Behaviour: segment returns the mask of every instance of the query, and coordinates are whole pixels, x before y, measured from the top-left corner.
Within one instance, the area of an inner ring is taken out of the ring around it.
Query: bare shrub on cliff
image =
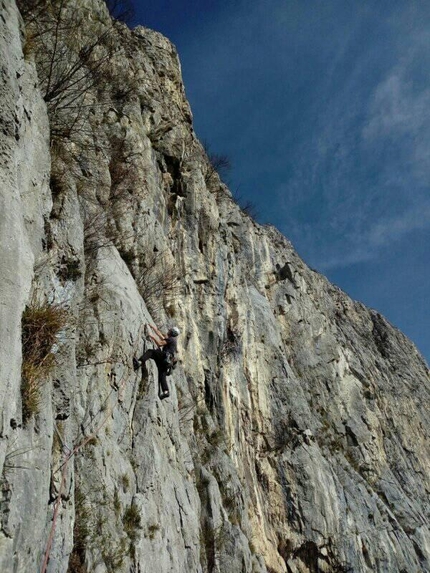
[[[111,192],[108,200],[101,204],[89,193],[81,190],[80,194],[84,225],[84,251],[86,256],[93,255],[101,249],[109,247],[116,246],[121,253],[127,250],[122,246],[126,241],[134,237],[134,232],[126,235],[119,230],[118,223],[126,214],[132,203],[132,195],[128,187],[119,187],[117,188],[111,188]]]
[[[139,167],[139,160],[141,157],[141,152],[135,150],[124,135],[122,138],[113,140],[109,164],[109,171],[111,179],[111,198],[115,197],[116,202],[142,188],[145,184],[143,176]]]
[[[208,161],[206,167],[206,171],[204,175],[205,183],[208,185],[215,179],[217,174],[221,179],[226,177],[231,170],[232,165],[230,159],[227,155],[214,153],[211,149],[209,143],[205,141],[203,141],[202,145]]]
[[[87,257],[95,253],[100,249],[112,246],[113,244],[112,236],[107,236],[107,217],[106,212],[101,210],[95,211],[91,211],[88,209],[84,209],[84,252]]]
[[[155,319],[159,317],[161,310],[166,308],[174,302],[179,293],[180,284],[177,270],[172,261],[168,258],[166,253],[159,253],[157,252],[145,257],[141,262],[142,266],[136,280],[139,291],[153,318]]]
[[[117,209],[116,214],[119,218],[121,213],[115,204],[111,204],[104,210],[101,208],[94,210],[87,208],[84,212],[84,252],[86,257],[90,257],[94,255],[102,249],[117,246],[120,251],[125,250],[120,247],[119,242],[124,241],[133,237],[133,235],[121,236],[116,226],[113,216],[113,210]]]
[[[253,220],[255,220],[259,217],[259,213],[257,205],[253,201],[248,199],[242,194],[237,191],[233,193],[233,200],[240,208],[243,213]]]
[[[27,29],[27,50],[34,54],[42,93],[48,108],[52,136],[69,138],[80,132],[90,132],[88,120],[91,107],[99,104],[91,92],[99,81],[115,49],[111,30],[94,27],[91,38],[83,37],[83,30],[89,27],[83,15],[69,0],[47,0],[43,3],[33,2],[33,8],[26,11]]]
[[[41,10],[45,9],[46,5],[46,0],[17,0],[16,4],[22,16],[26,21],[27,24],[35,19],[39,14]]]

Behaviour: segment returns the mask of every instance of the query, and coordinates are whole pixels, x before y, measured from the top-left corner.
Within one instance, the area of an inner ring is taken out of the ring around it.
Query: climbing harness
[[[164,352],[163,350],[163,365],[166,367],[171,369],[172,368],[174,363],[175,363],[174,356],[171,352]]]

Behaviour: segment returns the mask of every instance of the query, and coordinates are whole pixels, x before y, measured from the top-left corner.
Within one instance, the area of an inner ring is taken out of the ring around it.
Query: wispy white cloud
[[[422,203],[407,210],[400,215],[379,220],[375,223],[369,231],[366,240],[369,247],[384,247],[390,244],[394,241],[400,240],[413,231],[424,229],[430,227],[430,202],[426,203]]]
[[[343,268],[375,259],[378,255],[381,248],[389,247],[402,240],[410,233],[430,227],[430,202],[410,209],[397,216],[389,216],[383,219],[379,219],[361,233],[355,233],[346,243],[338,242],[327,249],[320,251],[313,255],[321,257],[318,265],[321,270],[326,271],[338,268]]]
[[[430,201],[428,192],[430,181],[430,82],[424,72],[430,64],[428,49],[430,34],[412,11],[406,5],[404,10],[394,14],[390,22],[393,53],[398,53],[400,57],[381,61],[376,74],[372,67],[372,57],[380,52],[380,46],[370,44],[358,55],[343,80],[336,74],[330,73],[330,84],[321,87],[321,98],[326,104],[324,109],[319,109],[318,120],[298,156],[298,165],[282,200],[289,225],[293,230],[295,242],[300,245],[313,264],[324,270],[347,266],[371,260],[380,256],[385,248],[400,240],[406,240],[415,231],[430,228]],[[319,216],[308,226],[306,218],[316,208]],[[304,213],[302,221],[293,220],[297,213]],[[345,46],[345,58],[350,57]]]
[[[427,54],[430,41],[430,34],[425,33],[426,40],[424,49],[422,37],[415,38],[416,45],[407,56],[403,57],[399,62],[376,87],[370,102],[367,118],[362,131],[363,141],[369,145],[383,145],[389,142],[396,141],[398,146],[402,146],[401,160],[405,169],[409,172],[409,184],[412,175],[415,179],[415,183],[429,184],[430,180],[430,85],[427,79],[423,80],[417,73],[417,62],[425,70],[430,64],[430,59]]]
[[[430,89],[426,88],[418,91],[410,80],[406,76],[406,69],[403,65],[401,69],[396,69],[376,87],[370,109],[369,118],[363,129],[363,138],[374,139],[403,135],[412,135],[419,136],[428,125],[429,119]]]
[[[345,268],[354,265],[372,260],[373,256],[369,250],[357,248],[358,249],[335,253],[336,252],[328,253],[327,258],[322,259],[318,267],[323,272],[327,272],[336,269]]]

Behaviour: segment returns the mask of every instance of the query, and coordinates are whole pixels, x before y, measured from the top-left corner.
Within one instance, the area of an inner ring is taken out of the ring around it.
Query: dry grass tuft
[[[141,527],[141,519],[139,510],[136,505],[132,504],[126,508],[123,517],[123,524],[124,530],[127,535],[131,541],[135,542],[138,536],[138,531]]]
[[[22,317],[22,381],[21,385],[23,420],[26,421],[39,411],[40,401],[40,389],[54,367],[56,362],[56,355],[55,348],[58,341],[58,335],[66,327],[68,314],[65,308],[60,304],[45,302],[40,303],[33,301],[26,308]]]

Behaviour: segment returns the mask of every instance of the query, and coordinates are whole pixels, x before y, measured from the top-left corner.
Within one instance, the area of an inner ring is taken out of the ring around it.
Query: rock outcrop
[[[430,467],[428,406],[430,394],[429,370],[412,343],[376,312],[353,300],[302,261],[288,240],[273,227],[259,225],[236,205],[195,135],[175,47],[162,35],[142,27],[132,30],[112,20],[102,0],[25,2],[23,20],[12,0],[1,5],[0,258],[0,384],[1,418],[0,453],[1,492],[0,571],[22,573],[47,570],[52,573],[173,572],[285,573],[344,572],[418,573],[430,571],[429,493]],[[44,379],[38,378],[36,403],[31,411],[22,378],[21,320],[24,310],[38,307],[67,309],[67,319],[48,355],[55,363]],[[176,323],[180,328],[180,364],[169,380],[171,398],[159,401],[155,365],[149,364],[147,374],[133,371],[132,358],[150,346],[143,324],[156,322],[163,328]]]

